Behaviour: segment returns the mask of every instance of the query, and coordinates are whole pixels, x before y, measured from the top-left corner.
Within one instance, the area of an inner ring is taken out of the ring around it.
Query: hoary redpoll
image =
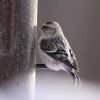
[[[80,80],[76,72],[78,71],[78,64],[76,60],[76,58],[67,40],[64,35],[62,30],[60,26],[57,22],[53,21],[49,21],[42,25],[40,29],[41,29],[42,35],[39,40],[38,43],[39,43],[38,47],[40,55],[40,57],[44,64],[49,68],[56,71],[61,70],[63,70],[67,72],[70,77],[71,75],[71,77],[76,84],[78,84]]]

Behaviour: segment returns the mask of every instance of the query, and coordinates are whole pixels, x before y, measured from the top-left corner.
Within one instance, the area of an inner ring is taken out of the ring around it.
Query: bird
[[[68,76],[73,80],[74,84],[80,84],[80,79],[78,75],[77,76],[77,72],[79,72],[79,65],[76,58],[74,53],[70,46],[68,41],[65,36],[61,27],[59,23],[55,21],[47,21],[46,23],[42,24],[40,28],[39,28],[42,34],[38,41],[38,49],[40,56],[41,59],[44,64],[50,69],[56,71],[62,70],[66,72],[67,72]]]

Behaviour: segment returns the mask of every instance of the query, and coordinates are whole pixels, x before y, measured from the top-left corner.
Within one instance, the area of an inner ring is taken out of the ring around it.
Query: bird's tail
[[[77,87],[77,84],[79,87],[82,83],[80,79],[74,69],[72,69],[68,70],[69,77],[70,76],[73,80],[73,81]]]

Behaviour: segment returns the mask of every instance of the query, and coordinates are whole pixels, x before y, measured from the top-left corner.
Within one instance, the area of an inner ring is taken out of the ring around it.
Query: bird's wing
[[[62,62],[71,68],[75,68],[73,69],[77,70],[77,63],[75,57],[74,59],[75,56],[71,49],[69,48],[68,47],[66,51],[66,46],[65,48],[64,44],[59,44],[61,45],[57,46],[57,48],[53,50],[54,49],[50,50],[45,51],[47,50],[43,51],[50,56],[56,59],[57,60],[61,61]]]

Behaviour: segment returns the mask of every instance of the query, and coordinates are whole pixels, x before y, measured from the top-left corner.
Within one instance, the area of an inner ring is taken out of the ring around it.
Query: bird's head
[[[55,36],[62,32],[60,25],[56,22],[54,21],[49,21],[45,23],[40,27],[40,29],[44,36],[48,38],[49,37]]]

